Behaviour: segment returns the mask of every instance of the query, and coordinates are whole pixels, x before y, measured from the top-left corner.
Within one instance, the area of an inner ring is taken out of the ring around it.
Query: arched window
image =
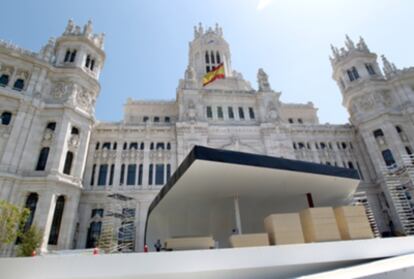
[[[211,51],[211,63],[214,64],[215,62],[215,58],[214,53],[215,52]]]
[[[75,60],[77,51],[75,49],[71,54],[70,58],[70,62],[74,62]]]
[[[144,146],[145,148],[144,142],[141,142],[140,146],[140,150],[144,150]]]
[[[63,173],[69,175],[71,174],[71,170],[73,161],[74,154],[72,153],[74,152],[68,151],[66,155],[65,163],[64,166]]]
[[[53,219],[49,237],[48,244],[51,245],[57,245],[58,241],[59,233],[64,210],[65,200],[64,196],[59,196],[56,202],[56,204]]]
[[[38,199],[39,197],[37,193],[30,193],[26,200],[25,207],[26,208],[29,210],[29,215],[26,221],[23,229],[25,233],[28,229],[29,229],[33,222],[34,216],[36,210]]]
[[[5,74],[2,74],[0,78],[0,86],[3,86],[4,87],[8,85],[9,81],[9,75]]]
[[[90,62],[90,55],[87,55],[86,62],[85,63],[85,67],[89,68]]]
[[[101,222],[92,222],[88,230],[87,242],[86,243],[86,248],[95,248],[97,245],[100,237],[102,224]]]
[[[55,131],[56,126],[56,122],[49,122],[46,127],[47,129],[51,129],[49,130]]]
[[[91,63],[90,70],[93,71],[95,66],[95,60],[91,60]]]
[[[45,147],[41,149],[38,160],[35,171],[44,171],[46,167],[47,162],[49,153],[49,147]]]
[[[68,62],[70,58],[70,50],[67,50],[64,58],[64,62]]]
[[[19,91],[23,90],[25,83],[24,79],[20,79],[20,78],[16,80],[13,86],[13,89]]]
[[[209,58],[208,50],[207,52],[206,50],[205,57],[205,61],[207,64],[210,63]]]
[[[218,51],[216,53],[216,58],[217,64],[220,64],[221,62],[220,55]]]
[[[79,135],[79,129],[75,127],[72,127],[71,132],[72,135]]]
[[[358,72],[356,68],[354,67],[352,67],[352,72],[355,79],[355,80],[358,79],[360,78],[358,77],[360,77]]]
[[[382,130],[380,129],[378,129],[374,131],[373,134],[375,138],[382,137],[384,136],[384,134]]]
[[[395,164],[395,162],[392,152],[388,149],[382,151],[382,155],[385,162],[386,166],[391,166]]]
[[[9,112],[3,112],[1,116],[1,124],[4,125],[9,125],[11,121],[12,117],[12,114]]]

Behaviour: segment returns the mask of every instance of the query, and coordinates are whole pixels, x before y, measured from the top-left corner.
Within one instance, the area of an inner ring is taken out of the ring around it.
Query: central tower
[[[205,31],[200,22],[198,27],[194,26],[194,37],[193,41],[189,43],[189,68],[194,70],[197,80],[201,79],[204,75],[215,67],[223,63],[226,77],[230,77],[232,73],[231,66],[230,51],[228,43],[224,40],[223,35],[222,28],[216,24],[214,29],[210,27]]]

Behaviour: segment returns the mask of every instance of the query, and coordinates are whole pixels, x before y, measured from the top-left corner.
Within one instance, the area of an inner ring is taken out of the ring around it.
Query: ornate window
[[[365,66],[369,75],[376,75],[376,73],[372,65],[372,64],[367,63],[366,65],[365,63]]]
[[[72,153],[74,152],[68,151],[66,155],[66,157],[63,172],[65,174],[70,175],[71,173],[72,166],[74,154]]]
[[[56,122],[49,122],[46,127],[46,128],[51,130],[54,131],[55,131],[56,127]]]
[[[164,183],[164,164],[156,164],[155,177],[155,184],[158,185],[163,185]]]
[[[396,163],[393,156],[392,152],[388,149],[384,150],[383,149],[382,154],[383,158],[386,165],[387,166],[391,166],[395,164]]]
[[[214,64],[215,64],[215,58],[214,53],[215,52],[211,51],[211,63]]]
[[[13,89],[18,91],[22,91],[24,87],[25,83],[24,79],[19,78],[19,79],[16,80],[13,86]]]
[[[206,108],[206,112],[207,118],[212,118],[212,110],[211,106],[207,106]]]
[[[104,142],[102,146],[102,149],[108,149],[108,151],[111,147],[111,143],[109,142]]]
[[[86,248],[93,248],[97,246],[99,238],[100,238],[102,223],[103,222],[92,222],[88,230],[87,242],[86,243]]]
[[[66,52],[64,59],[64,62],[68,62],[70,58],[70,54],[71,54],[70,50],[68,49]]]
[[[108,169],[108,164],[102,164],[104,165],[100,165],[98,179],[98,186],[102,186],[106,185],[106,181]]]
[[[9,81],[9,75],[5,74],[2,74],[0,78],[0,86],[4,87],[8,85]]]
[[[127,180],[127,185],[135,185],[136,183],[136,171],[137,165],[135,164],[130,164],[128,165]]]
[[[49,238],[48,244],[53,245],[57,245],[58,241],[59,233],[64,210],[65,200],[64,196],[59,196],[58,200],[57,198],[54,214],[51,228]]]
[[[354,67],[352,67],[352,73],[354,77],[355,80],[359,79],[359,77],[360,77],[358,72],[356,68]]]
[[[96,209],[92,209],[91,214],[91,218],[95,218],[93,217],[97,216],[102,218],[103,217],[104,209],[100,208],[94,208]]]
[[[143,164],[141,164],[139,165],[138,176],[138,185],[142,185],[143,175]]]
[[[140,146],[140,150],[144,150],[144,146],[145,148],[144,142],[141,142]]]
[[[238,109],[239,115],[239,119],[245,119],[243,107],[239,107]]]
[[[234,119],[234,114],[233,107],[228,107],[228,113],[229,119]]]
[[[382,130],[380,129],[378,129],[374,131],[373,134],[375,138],[382,137],[384,136],[384,134]]]
[[[25,207],[26,208],[29,210],[29,214],[26,221],[23,229],[25,232],[29,229],[33,222],[34,217],[39,197],[37,193],[30,193],[26,200]]]
[[[217,108],[217,115],[219,119],[223,119],[223,110],[221,106],[220,106],[218,107]]]
[[[72,127],[71,132],[72,135],[79,135],[79,129],[76,127]]]
[[[121,165],[120,176],[120,185],[123,185],[124,184],[125,168],[125,164],[123,164]]]
[[[131,142],[129,146],[130,151],[131,150],[133,149],[137,150],[138,148],[138,143],[136,142]]]
[[[70,62],[74,62],[75,60],[77,51],[75,49],[71,54],[69,63]]]
[[[85,65],[86,68],[89,68],[90,63],[91,59],[90,60],[90,55],[87,55]]]
[[[93,71],[95,66],[95,60],[93,60],[95,59],[91,60],[90,70]]]
[[[220,55],[218,51],[216,53],[216,58],[217,64],[220,64],[221,62]]]
[[[148,183],[150,185],[154,184],[153,183],[153,164],[150,164],[149,167]]]
[[[165,148],[165,144],[162,142],[157,142],[156,147],[157,150],[164,150]]]
[[[47,162],[50,148],[49,147],[45,147],[43,148],[42,148],[39,155],[38,160],[35,171],[44,171],[46,167]]]
[[[111,164],[110,172],[109,181],[109,185],[111,186],[113,185],[113,181],[114,173],[115,165],[113,164]]]
[[[207,52],[206,50],[205,56],[205,60],[206,64],[209,64],[210,63],[209,58],[208,50]]]
[[[249,115],[250,119],[255,119],[255,115],[254,110],[252,107],[249,107]]]
[[[11,121],[12,117],[12,114],[9,112],[4,112],[1,114],[1,118],[0,118],[2,126],[3,125],[9,125]]]
[[[96,169],[96,165],[95,163],[92,167],[92,171],[91,176],[90,185],[92,186],[94,185],[95,175]]]

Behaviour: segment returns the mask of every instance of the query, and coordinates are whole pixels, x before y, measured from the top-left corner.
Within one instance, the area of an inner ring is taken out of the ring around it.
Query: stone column
[[[34,219],[34,223],[37,227],[43,231],[43,236],[40,248],[41,252],[46,252],[48,244],[49,237],[54,214],[56,202],[56,195],[52,192],[39,192],[39,199],[36,210]]]
[[[58,243],[58,249],[71,249],[72,247],[73,238],[76,225],[76,219],[78,210],[80,191],[79,192],[68,195],[65,196],[65,204],[61,223],[59,232]]]
[[[77,241],[77,245],[76,247],[77,249],[81,249],[85,248],[87,236],[89,225],[89,220],[91,215],[92,207],[90,203],[81,203],[79,206],[78,215],[79,213],[79,233]]]
[[[59,173],[59,171],[63,169],[64,160],[67,147],[67,143],[69,132],[69,116],[65,112],[61,119],[61,121],[57,123],[57,128],[55,132],[55,136],[53,144],[49,156],[50,164],[49,170],[53,173]]]

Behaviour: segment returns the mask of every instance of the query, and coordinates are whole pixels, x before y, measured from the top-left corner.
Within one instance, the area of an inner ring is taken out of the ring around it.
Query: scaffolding
[[[371,229],[374,235],[374,237],[380,237],[380,233],[378,227],[376,223],[374,214],[368,202],[368,200],[365,192],[361,191],[360,192],[356,192],[353,197],[353,200],[352,204],[355,205],[360,205],[364,206],[366,215],[368,219]]]
[[[404,234],[407,235],[414,235],[414,203],[412,198],[412,194],[414,189],[414,155],[402,155],[403,164],[400,168],[394,165],[383,170],[383,175],[386,187],[391,198],[400,223]]]
[[[135,247],[135,214],[136,202],[134,198],[117,193],[109,192],[107,196],[107,201],[105,213],[102,220],[102,230],[99,241],[99,247],[107,253],[120,253],[133,252]]]

